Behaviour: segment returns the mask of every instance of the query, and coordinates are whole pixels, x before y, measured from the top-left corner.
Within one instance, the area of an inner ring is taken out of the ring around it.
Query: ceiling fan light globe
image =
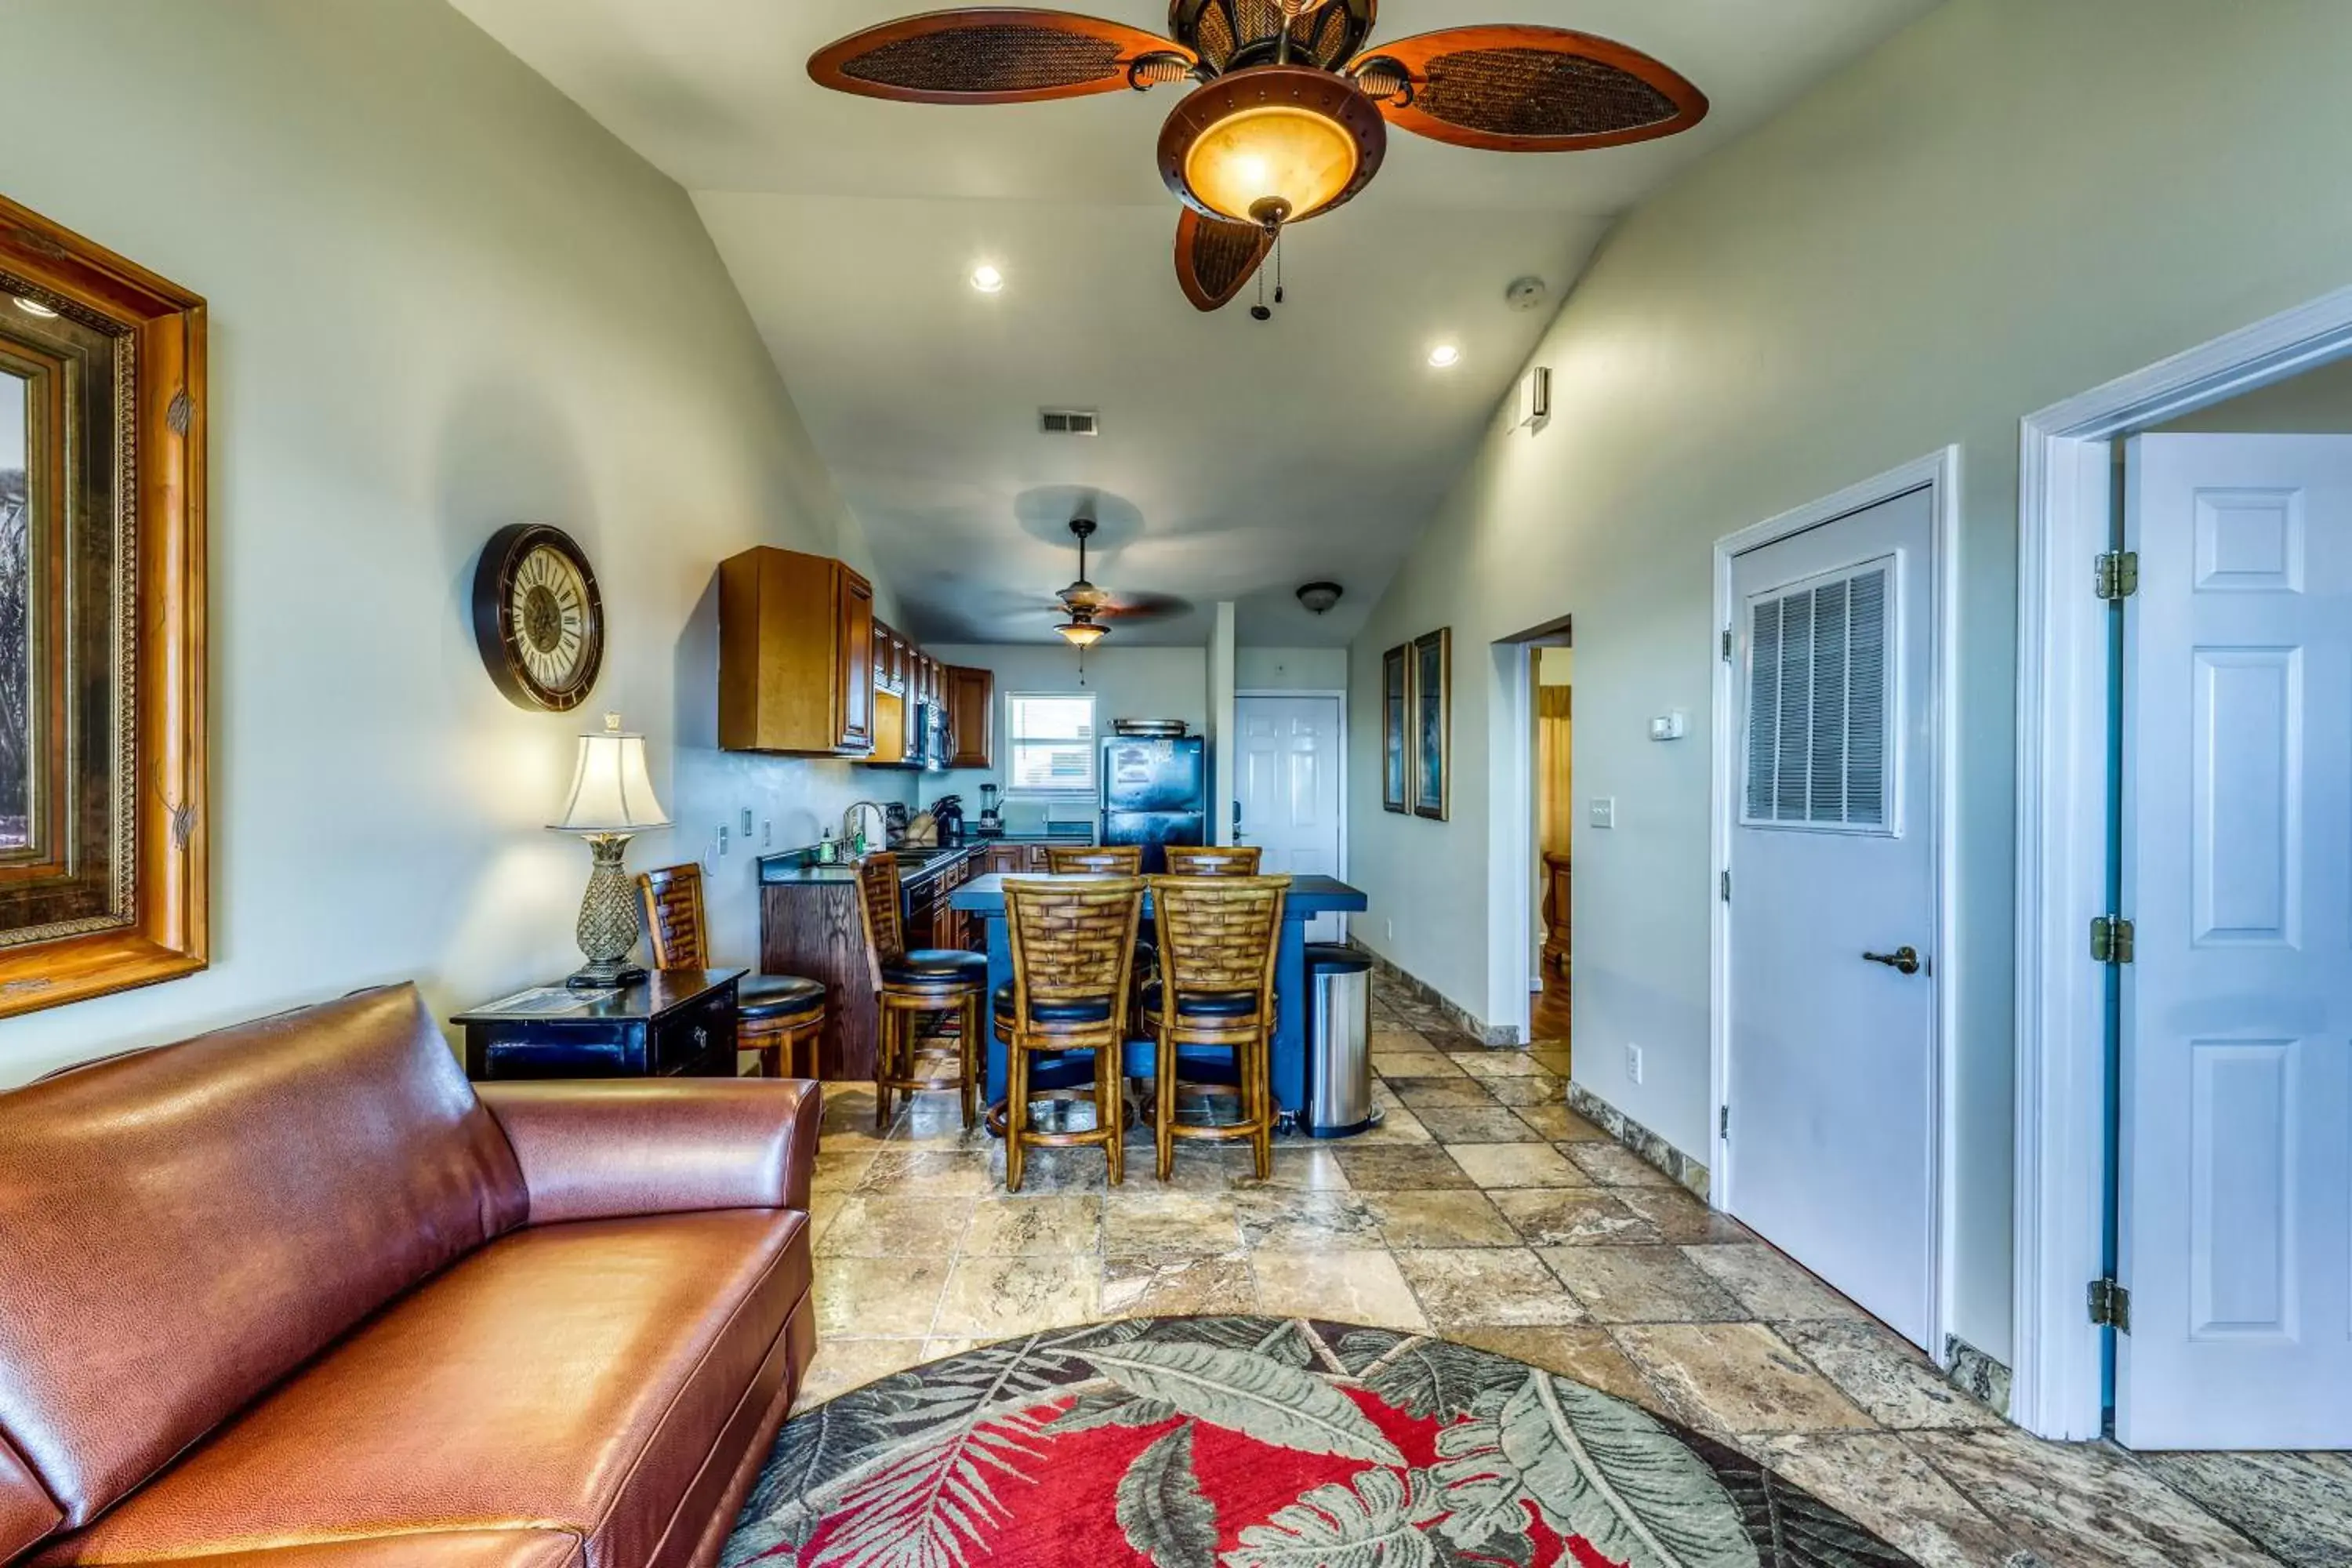
[[[1360,163],[1357,143],[1346,128],[1328,116],[1298,105],[1272,104],[1243,108],[1218,120],[1193,141],[1184,158],[1184,180],[1194,195],[1213,211],[1238,221],[1273,223],[1305,217],[1331,204],[1354,180]]]
[[[1108,628],[1087,619],[1074,619],[1067,623],[1057,625],[1055,629],[1070,645],[1083,649],[1090,647],[1108,635]]]
[[[1317,216],[1350,199],[1377,173],[1386,147],[1386,123],[1378,109],[1344,78],[1331,71],[1297,64],[1263,64],[1233,70],[1192,92],[1174,108],[1161,131],[1158,160],[1164,181],[1173,194],[1205,217],[1269,229]]]

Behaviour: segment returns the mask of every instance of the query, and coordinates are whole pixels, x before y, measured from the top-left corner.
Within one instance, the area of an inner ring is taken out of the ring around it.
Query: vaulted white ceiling
[[[1465,460],[1517,370],[1612,218],[1709,149],[1735,137],[1935,3],[1922,0],[1383,0],[1375,40],[1476,22],[1536,22],[1597,32],[1647,50],[1696,82],[1714,105],[1702,127],[1664,142],[1575,154],[1511,156],[1450,147],[1397,132],[1376,181],[1349,205],[1295,229],[1285,245],[1286,302],[1262,325],[1239,302],[1213,316],[1196,313],[1176,289],[1170,256],[1177,207],[1157,180],[1150,149],[1180,88],[1032,105],[958,108],[874,102],[816,89],[804,60],[832,38],[943,0],[454,0],[459,8],[691,193],[813,435],[920,637],[969,641],[1049,640],[1053,591],[1075,574],[1066,521],[1081,509],[1102,521],[1093,579],[1116,590],[1166,595],[1190,609],[1118,629],[1120,641],[1200,643],[1215,600],[1236,599],[1244,643],[1340,644],[1355,630]],[[1050,405],[1098,409],[1103,433],[1093,440],[1041,436],[1037,411]],[[1163,30],[1166,0],[1081,0],[1068,7]],[[1292,589],[1319,576],[1347,587],[1340,608],[1318,619],[1297,606]],[[1549,285],[1542,310],[1509,310],[1505,286],[1529,274]],[[968,278],[982,261],[1003,269],[1003,291],[980,295]],[[1425,358],[1437,341],[1460,344],[1462,363],[1440,373]]]

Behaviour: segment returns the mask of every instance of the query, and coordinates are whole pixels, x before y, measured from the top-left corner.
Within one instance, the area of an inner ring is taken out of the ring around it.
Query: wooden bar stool
[[[738,1043],[740,1049],[758,1051],[762,1078],[819,1078],[819,1044],[826,1019],[826,989],[822,982],[802,976],[753,974],[738,981]],[[635,878],[656,967],[664,970],[709,968],[701,872],[697,863],[650,869]]]
[[[1097,846],[1074,846],[1048,845],[1045,849],[1049,873],[1056,875],[1092,874],[1134,877],[1140,874],[1143,849],[1141,845]]]
[[[1262,857],[1262,846],[1172,846],[1166,847],[1168,874],[1173,876],[1220,876],[1254,877],[1258,874]]]
[[[1160,984],[1147,994],[1145,1028],[1157,1041],[1155,1139],[1159,1176],[1164,1181],[1171,1173],[1176,1139],[1251,1142],[1257,1178],[1270,1177],[1274,1116],[1270,1080],[1270,1041],[1275,1023],[1275,972],[1289,877],[1170,875],[1150,879],[1162,970]],[[1239,1121],[1224,1125],[1178,1125],[1175,1111],[1180,1048],[1230,1050],[1243,1112]]]
[[[1053,875],[1096,875],[1140,876],[1142,869],[1143,847],[1139,845],[1096,846],[1050,846],[1046,847],[1048,868]],[[1137,941],[1130,992],[1130,1018],[1139,1018],[1142,1011],[1141,989],[1156,973],[1156,957],[1148,929]]]
[[[1013,979],[997,991],[992,1010],[997,1028],[1007,1043],[1006,1183],[1008,1191],[1019,1191],[1028,1147],[1103,1145],[1112,1184],[1123,1182],[1123,1047],[1127,1033],[1132,967],[1144,883],[1135,878],[1091,878],[1005,879],[1003,891]],[[1033,1130],[1030,1100],[1031,1057],[1089,1051],[1093,1058],[1095,1121],[1091,1129],[1050,1132]]]
[[[904,944],[898,863],[889,852],[876,852],[859,861],[860,912],[877,1004],[877,1127],[888,1125],[894,1094],[955,1088],[961,1096],[963,1124],[968,1131],[977,1121],[977,1078],[988,963],[984,954],[949,949],[908,950]],[[953,1014],[957,1026],[957,1071],[953,1077],[917,1077],[915,1070],[923,1019],[941,1014]]]

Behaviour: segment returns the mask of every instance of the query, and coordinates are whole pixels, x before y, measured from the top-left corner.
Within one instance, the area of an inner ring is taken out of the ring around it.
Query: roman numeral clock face
[[[604,626],[596,582],[584,555],[571,537],[549,524],[524,523],[502,529],[486,545],[477,573],[473,603],[476,636],[488,673],[502,692],[520,706],[557,710],[571,710],[585,700],[600,672],[604,648]]]

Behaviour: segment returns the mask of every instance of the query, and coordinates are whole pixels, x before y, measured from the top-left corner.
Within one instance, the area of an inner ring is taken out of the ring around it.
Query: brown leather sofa
[[[820,1098],[814,1084],[751,1080],[469,1085],[411,987],[404,985],[72,1069],[0,1097],[0,1563],[200,1563],[205,1568],[598,1568],[714,1562],[806,1369],[814,1343],[806,1206]]]

